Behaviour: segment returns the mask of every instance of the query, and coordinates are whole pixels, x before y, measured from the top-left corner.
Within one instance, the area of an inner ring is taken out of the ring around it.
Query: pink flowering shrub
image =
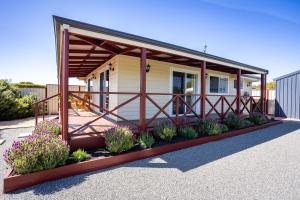
[[[37,126],[35,128],[33,132],[34,134],[47,133],[53,134],[55,135],[59,135],[61,132],[61,126],[57,119],[52,119],[54,120],[47,120],[39,122]]]
[[[54,168],[58,166],[64,165],[69,155],[69,146],[62,140],[58,137],[48,133],[42,133],[32,135],[20,141],[15,141],[12,146],[12,147],[5,151],[4,156],[5,161],[10,165],[15,172],[19,174],[24,174],[44,170]]]

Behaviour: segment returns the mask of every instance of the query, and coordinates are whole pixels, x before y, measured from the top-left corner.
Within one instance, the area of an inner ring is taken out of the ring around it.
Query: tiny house
[[[151,130],[155,124],[164,121],[168,121],[178,127],[207,119],[222,120],[231,113],[242,117],[254,112],[260,112],[265,113],[265,87],[268,70],[221,57],[156,40],[60,17],[53,16],[56,42],[58,80],[60,87],[59,94],[60,100],[60,119],[62,123],[62,138],[72,144],[77,141],[81,146],[92,145],[97,146],[99,142],[103,141],[103,135],[109,127],[121,125],[129,126],[133,130],[140,132]],[[86,82],[86,91],[69,91],[68,86],[69,77],[75,77]],[[89,110],[83,112],[72,109],[69,102],[76,99],[88,105]],[[251,96],[252,82],[261,81],[261,96]]]

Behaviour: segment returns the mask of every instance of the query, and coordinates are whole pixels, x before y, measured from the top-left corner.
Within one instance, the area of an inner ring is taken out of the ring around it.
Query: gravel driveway
[[[0,198],[5,199],[102,199],[216,199],[262,199],[295,200],[300,199],[300,122],[287,122],[286,123],[251,133],[174,152],[151,158],[133,162],[116,167],[50,182],[35,186],[9,194],[2,194]],[[24,129],[0,131],[1,135],[8,141],[0,147],[1,152],[7,147],[16,136],[17,132],[24,131]],[[2,171],[4,174],[5,165],[2,158],[0,162]]]

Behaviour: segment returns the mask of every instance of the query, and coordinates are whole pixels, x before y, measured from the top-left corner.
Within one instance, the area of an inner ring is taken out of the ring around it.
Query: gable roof
[[[230,64],[237,65],[246,68],[250,70],[255,70],[266,74],[269,72],[266,69],[250,65],[239,62],[225,58],[206,53],[195,50],[180,46],[148,38],[140,36],[119,31],[107,28],[86,23],[78,21],[57,16],[53,16],[54,26],[56,38],[56,45],[58,48],[58,41],[59,41],[57,37],[58,36],[59,26],[65,24],[70,26],[73,27],[85,30],[104,34],[116,37],[127,39],[134,41],[141,42],[148,44],[170,49],[193,55],[199,56],[210,59],[223,62]]]

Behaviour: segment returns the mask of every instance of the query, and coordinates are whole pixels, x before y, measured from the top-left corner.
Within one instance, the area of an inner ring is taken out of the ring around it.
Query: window
[[[214,76],[210,76],[210,93],[227,93],[228,91],[228,78],[218,77]]]
[[[236,90],[237,86],[237,80],[234,80],[234,87]],[[243,89],[243,81],[241,80],[240,90],[241,89]]]

